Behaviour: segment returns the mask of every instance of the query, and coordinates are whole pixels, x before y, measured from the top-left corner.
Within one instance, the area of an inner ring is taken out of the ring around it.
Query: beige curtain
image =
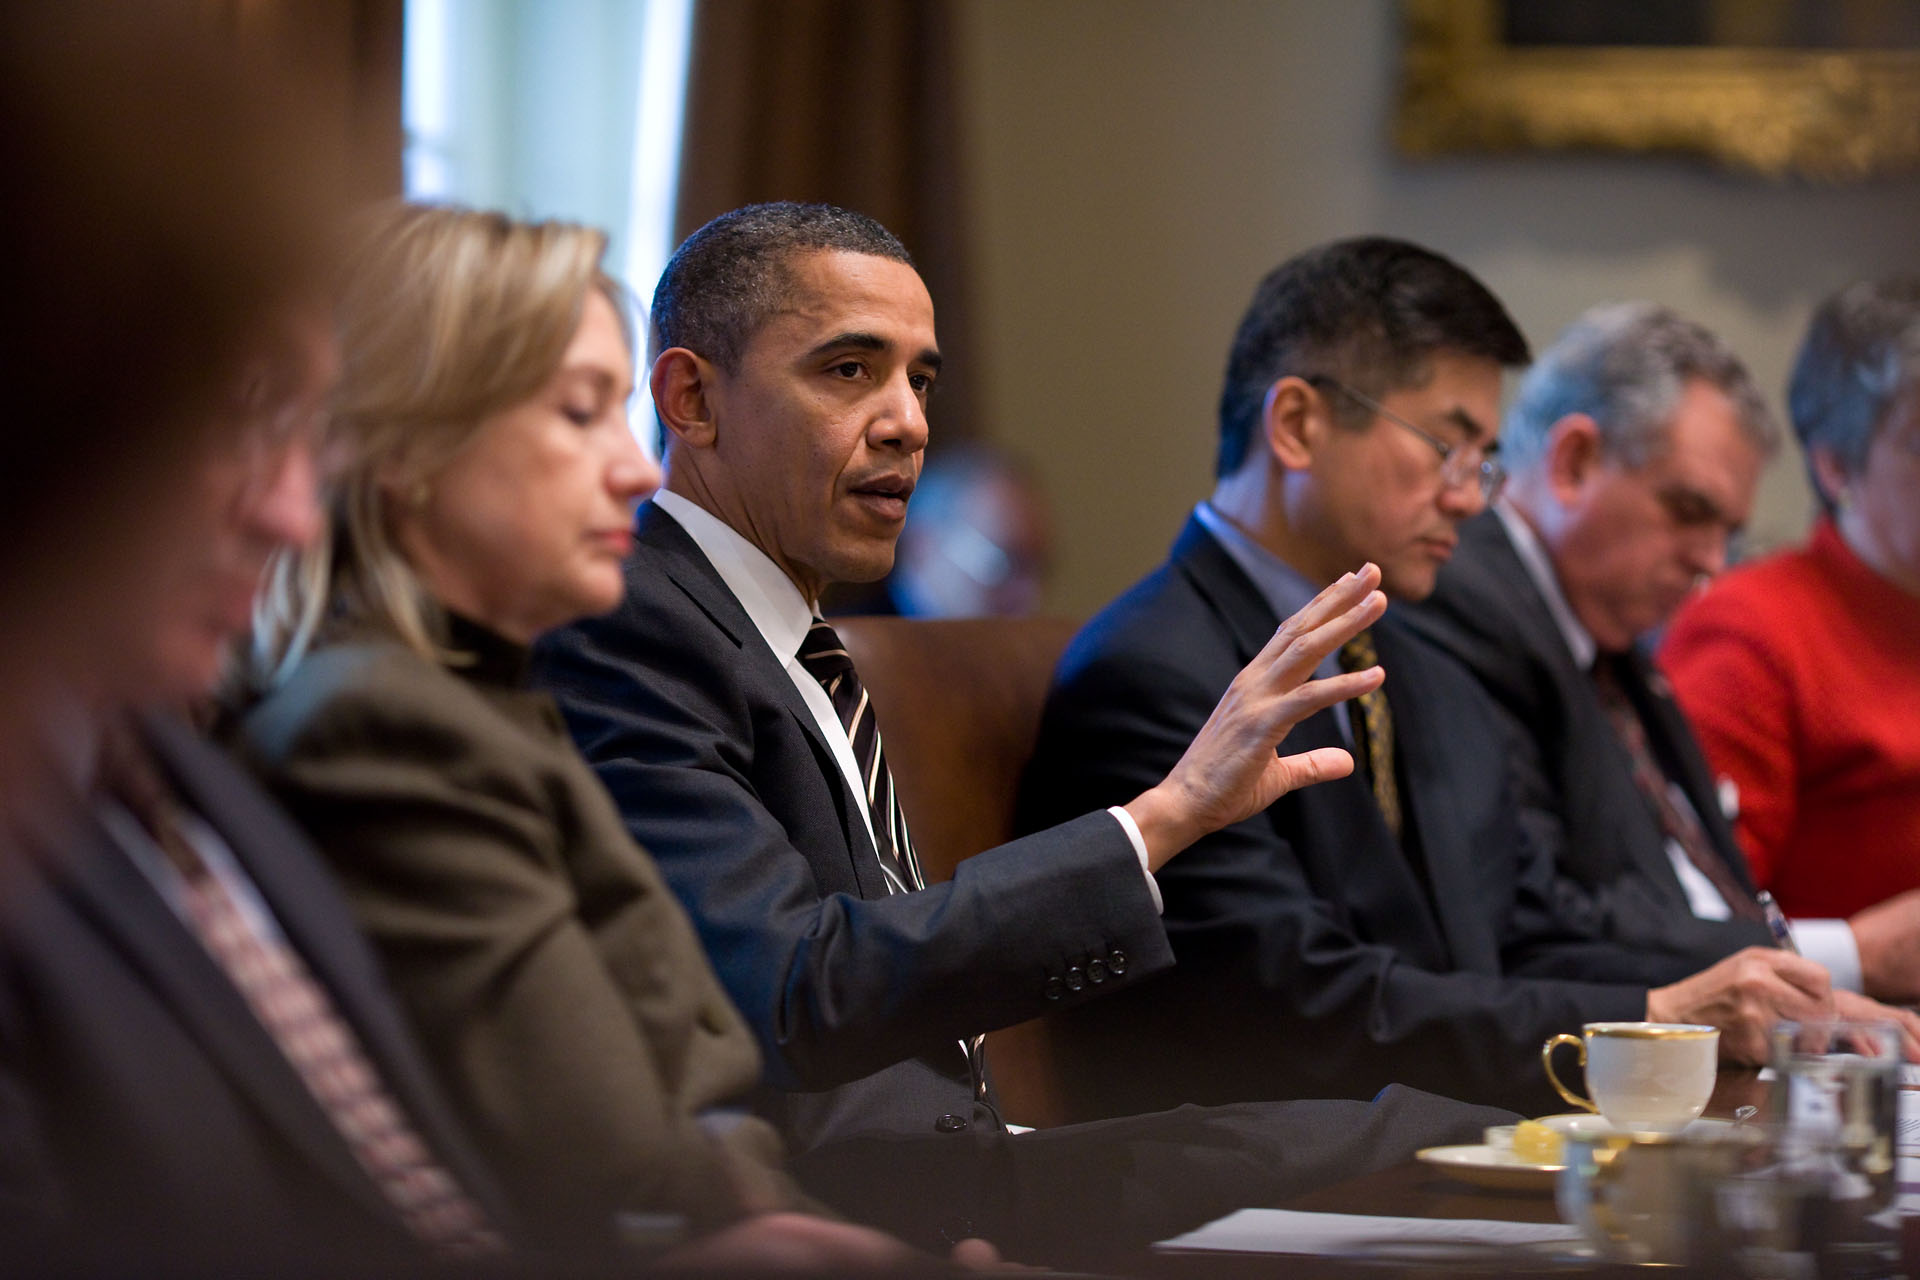
[[[932,416],[936,445],[975,433],[968,387],[979,379],[969,335],[965,252],[966,196],[957,116],[951,0],[697,0],[676,226],[681,238],[712,217],[745,203],[781,199],[829,202],[865,212],[890,228],[912,252],[935,302],[938,333],[947,364]]]

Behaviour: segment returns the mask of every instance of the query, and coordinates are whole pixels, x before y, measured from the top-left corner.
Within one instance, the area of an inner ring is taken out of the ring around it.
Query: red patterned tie
[[[181,830],[176,800],[129,729],[108,733],[102,759],[102,782],[135,816],[185,880],[187,919],[201,942],[230,979],[363,1167],[414,1235],[445,1257],[474,1258],[502,1254],[506,1245],[475,1202],[432,1155],[384,1085],[352,1028],[291,946],[259,932]]]
[[[1762,911],[1752,894],[1742,886],[1714,849],[1697,816],[1674,801],[1667,775],[1655,757],[1642,720],[1608,656],[1602,655],[1593,669],[1594,682],[1602,704],[1630,760],[1634,781],[1654,810],[1664,834],[1681,848],[1690,863],[1715,887],[1736,917],[1755,920],[1762,919]]]

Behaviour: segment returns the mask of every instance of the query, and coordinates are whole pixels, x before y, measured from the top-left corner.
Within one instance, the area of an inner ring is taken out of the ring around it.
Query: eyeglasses
[[[1496,458],[1487,455],[1481,447],[1456,445],[1439,438],[1329,375],[1308,375],[1304,380],[1315,386],[1328,386],[1346,395],[1367,409],[1412,433],[1431,447],[1440,458],[1440,476],[1444,485],[1450,489],[1473,483],[1486,501],[1491,502],[1503,488],[1507,478],[1506,470]]]

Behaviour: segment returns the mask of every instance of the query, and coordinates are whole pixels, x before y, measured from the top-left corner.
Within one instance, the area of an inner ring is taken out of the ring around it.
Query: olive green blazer
[[[393,640],[358,638],[317,648],[284,683],[237,720],[234,746],[327,855],[455,1103],[530,1222],[556,1242],[575,1246],[622,1214],[677,1216],[689,1230],[709,1229],[754,1210],[802,1203],[780,1171],[780,1140],[761,1120],[711,1110],[744,1097],[759,1082],[760,1060],[752,1036],[720,986],[686,915],[571,742],[551,699],[522,687],[525,651],[464,622],[455,626],[455,648],[474,659],[456,670],[425,659]]]

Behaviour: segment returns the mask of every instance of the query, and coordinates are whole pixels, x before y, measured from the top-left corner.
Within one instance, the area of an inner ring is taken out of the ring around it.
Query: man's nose
[[[914,389],[907,377],[903,375],[890,386],[887,407],[874,423],[875,444],[890,444],[908,453],[920,452],[926,445],[930,430],[921,393]]]
[[[1689,567],[1695,576],[1717,576],[1725,569],[1728,559],[1730,536],[1725,528],[1715,527],[1702,533],[1693,540],[1690,548]]]
[[[304,547],[318,538],[324,523],[318,497],[318,470],[313,442],[304,438],[289,441],[274,449],[266,461],[266,469],[246,503],[244,517],[251,530],[263,540],[278,545]]]
[[[1472,475],[1457,483],[1443,483],[1438,502],[1441,510],[1453,518],[1463,520],[1479,514],[1486,509],[1489,500],[1483,490],[1478,475]]]

